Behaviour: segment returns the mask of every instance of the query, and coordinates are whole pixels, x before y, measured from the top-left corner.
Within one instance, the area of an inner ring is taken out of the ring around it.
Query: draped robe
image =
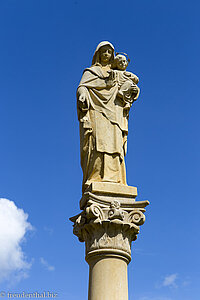
[[[85,69],[77,91],[77,97],[84,89],[84,93],[86,96],[86,103],[79,103],[79,96],[78,99],[78,117],[80,124],[80,140],[81,162],[83,173],[83,191],[92,181],[104,181],[121,183],[126,185],[126,179],[125,162],[124,162],[126,138],[128,133],[128,120],[127,111],[124,110],[125,103],[118,97],[118,85],[116,81],[111,81],[109,73],[105,73],[100,66],[92,66],[92,67]]]

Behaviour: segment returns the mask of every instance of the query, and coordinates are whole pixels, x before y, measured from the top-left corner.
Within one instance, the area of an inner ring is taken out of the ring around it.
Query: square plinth
[[[122,207],[132,207],[136,197],[137,197],[137,188],[132,186],[122,185],[117,183],[103,182],[92,182],[85,190],[85,191],[80,201],[80,208],[82,209],[87,205],[93,203],[97,203],[103,207],[106,206],[110,206],[111,202],[115,200],[119,201]]]
[[[86,192],[90,192],[94,194],[98,194],[121,195],[119,196],[123,195],[127,197],[131,197],[135,198],[137,195],[137,188],[132,186],[122,185],[117,183],[103,182],[92,182],[88,187],[86,190]]]

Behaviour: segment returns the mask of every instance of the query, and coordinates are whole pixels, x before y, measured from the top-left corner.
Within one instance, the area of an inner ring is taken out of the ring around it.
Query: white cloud
[[[175,282],[178,276],[178,274],[176,273],[169,275],[165,277],[162,283],[162,286],[171,287],[177,287],[177,286],[176,282]]]
[[[51,265],[42,257],[40,259],[41,264],[49,271],[54,271],[55,269],[55,267]]]
[[[27,271],[31,266],[31,263],[26,262],[26,258],[21,246],[22,241],[25,239],[25,235],[27,231],[32,229],[31,224],[27,221],[28,215],[21,209],[16,206],[14,202],[7,199],[0,198],[0,282],[7,280],[11,282],[16,280],[18,281],[28,276]]]

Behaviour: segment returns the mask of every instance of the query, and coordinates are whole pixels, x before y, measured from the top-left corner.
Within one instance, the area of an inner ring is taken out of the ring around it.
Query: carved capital
[[[81,242],[85,242],[86,246],[86,259],[93,253],[110,252],[123,254],[126,258],[128,262],[131,260],[131,242],[137,239],[137,235],[139,232],[139,226],[143,224],[145,220],[145,217],[143,213],[145,211],[144,207],[148,205],[148,201],[141,201],[132,203],[133,208],[127,207],[121,207],[120,201],[115,199],[110,202],[110,206],[107,202],[106,205],[100,204],[93,200],[88,201],[86,206],[80,214],[69,219],[74,223],[73,233],[78,237]]]

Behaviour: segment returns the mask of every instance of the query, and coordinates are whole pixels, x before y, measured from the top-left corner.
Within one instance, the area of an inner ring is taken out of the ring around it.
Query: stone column
[[[144,212],[146,206],[150,203],[147,201],[135,201],[137,194],[137,189],[133,187],[109,183],[92,183],[84,194],[80,202],[80,207],[82,211],[80,214],[69,219],[74,223],[74,234],[78,237],[81,242],[85,242],[86,250],[86,256],[85,258],[88,263],[90,268],[88,300],[128,300],[128,291],[127,266],[131,260],[131,242],[136,240],[139,230],[139,226],[143,224],[145,220]]]

